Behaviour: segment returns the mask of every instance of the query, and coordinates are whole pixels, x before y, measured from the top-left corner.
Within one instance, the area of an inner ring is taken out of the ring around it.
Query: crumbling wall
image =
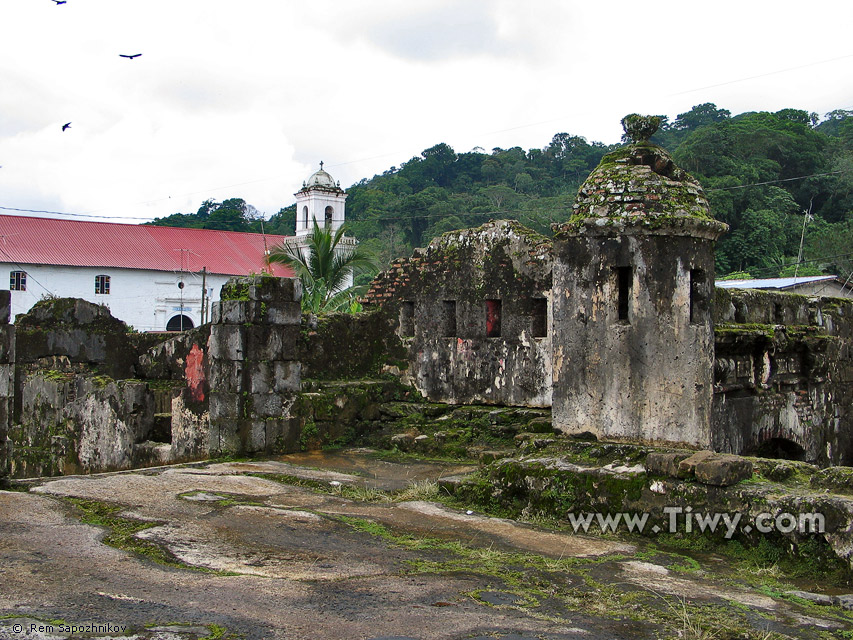
[[[297,358],[301,316],[301,282],[296,279],[282,279],[269,276],[255,276],[250,278],[233,278],[223,287],[220,302],[214,304],[208,354],[210,395],[209,400],[210,421],[209,450],[214,455],[288,451],[298,449],[299,431],[289,413],[301,384],[301,367]]]
[[[21,420],[12,426],[11,472],[14,477],[40,476],[125,469],[163,461],[165,451],[156,451],[156,446],[148,442],[152,431],[154,407],[153,398],[144,382],[129,380],[116,381],[110,378],[55,371],[44,371],[28,375],[21,383]]]
[[[853,465],[853,301],[832,298],[808,298],[803,296],[751,290],[716,289],[715,306],[716,342],[712,445],[716,451],[753,454],[803,460],[818,464]]]
[[[117,379],[133,378],[138,355],[126,324],[112,316],[107,307],[72,298],[43,299],[35,304],[29,312],[16,316],[16,358],[19,366],[37,363],[44,358],[64,357],[71,363],[97,368],[98,373]]]
[[[209,455],[209,366],[207,354],[207,347],[211,331],[210,325],[203,325],[175,336],[151,349],[141,356],[137,368],[141,377],[147,379],[155,400],[155,430],[160,434],[158,438],[170,443],[169,462],[176,462],[203,459]]]
[[[436,239],[425,249],[418,249],[411,258],[394,262],[391,268],[377,277],[365,299],[367,308],[379,308],[395,323],[397,333],[408,350],[408,375],[415,387],[430,401],[453,403],[482,403],[504,405],[549,406],[551,401],[551,340],[550,336],[551,244],[546,238],[513,221],[494,221],[478,228],[449,232]]]

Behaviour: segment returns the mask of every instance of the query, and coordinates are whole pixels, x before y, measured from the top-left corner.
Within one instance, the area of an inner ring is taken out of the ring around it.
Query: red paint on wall
[[[486,329],[487,337],[501,337],[501,300],[486,300]]]
[[[190,398],[196,402],[202,402],[204,399],[204,387],[206,380],[203,364],[204,354],[197,344],[194,344],[186,359],[185,374],[188,386]]]

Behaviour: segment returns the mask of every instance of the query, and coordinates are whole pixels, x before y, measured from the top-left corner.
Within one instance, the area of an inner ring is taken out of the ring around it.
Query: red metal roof
[[[164,271],[199,271],[205,266],[210,273],[230,275],[245,275],[268,271],[264,258],[264,238],[263,234],[212,230],[82,221],[10,215],[0,215],[0,262],[31,264],[128,268]],[[266,234],[266,244],[269,248],[282,243],[286,236]],[[273,273],[277,276],[293,276],[290,268],[274,264]]]

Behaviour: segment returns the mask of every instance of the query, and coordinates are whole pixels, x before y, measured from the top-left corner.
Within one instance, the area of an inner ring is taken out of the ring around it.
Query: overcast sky
[[[853,109],[853,2],[726,1],[422,0],[266,0],[66,0],[1,0],[0,13],[0,207],[89,214],[133,222],[176,213],[194,213],[204,200],[242,197],[268,217],[294,201],[293,194],[321,161],[343,187],[402,163],[434,144],[446,142],[456,150],[545,147],[557,131],[607,143],[619,142],[621,117],[632,112],[675,115],[710,101],[733,112],[797,108],[822,114],[837,108]],[[119,56],[141,53],[135,60]]]

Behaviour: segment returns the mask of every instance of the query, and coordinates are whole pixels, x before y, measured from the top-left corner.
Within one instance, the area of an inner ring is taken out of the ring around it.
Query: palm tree
[[[350,277],[360,273],[376,273],[377,267],[372,256],[358,245],[339,245],[344,235],[344,225],[333,234],[329,227],[320,228],[315,219],[312,233],[307,238],[307,255],[303,255],[301,248],[295,243],[286,241],[282,244],[271,249],[267,261],[290,266],[303,283],[302,307],[304,311],[315,313],[344,310],[349,311],[359,310],[357,298],[368,286],[345,286]]]

